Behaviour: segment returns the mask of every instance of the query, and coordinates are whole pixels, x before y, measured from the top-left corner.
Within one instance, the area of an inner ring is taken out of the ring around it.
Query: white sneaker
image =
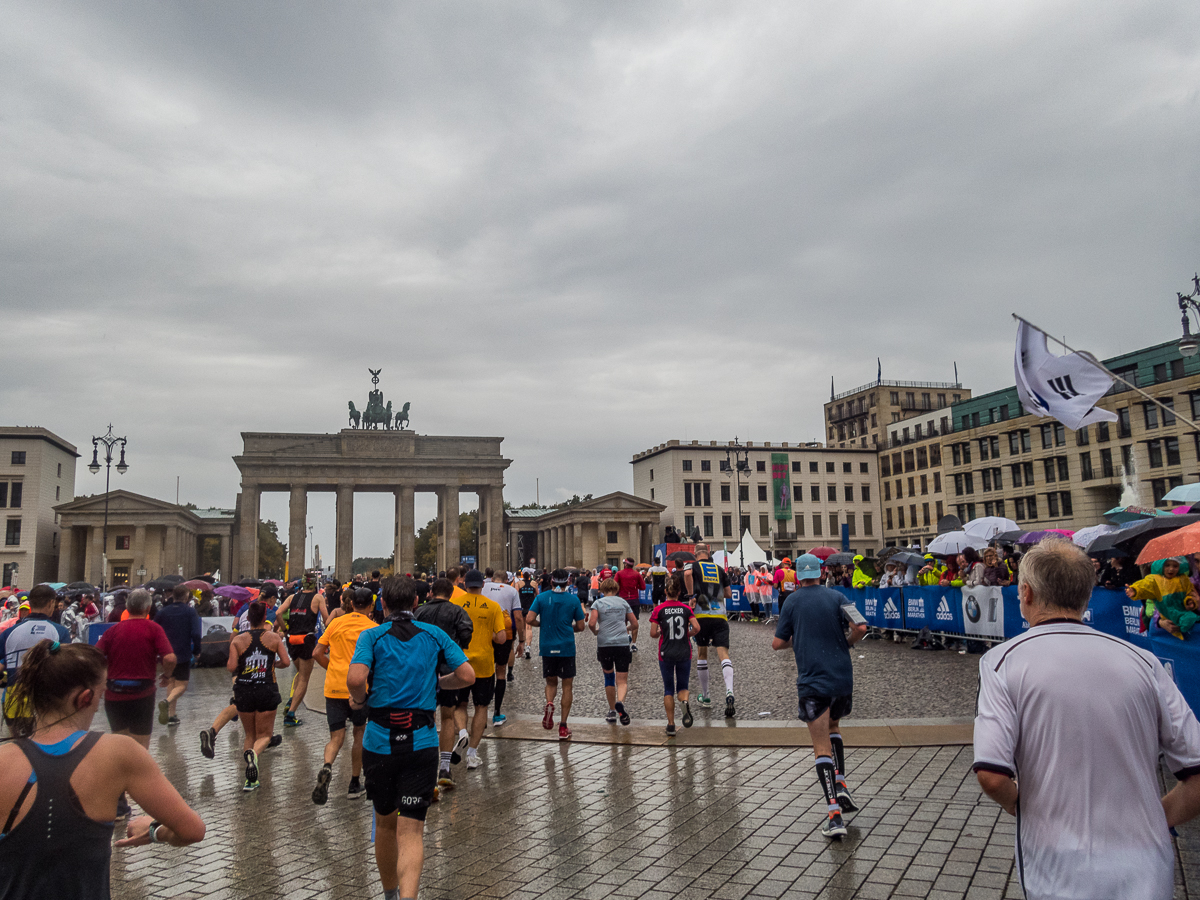
[[[467,767],[469,770],[478,768],[482,766],[483,762],[482,758],[477,755],[470,755],[467,759]]]

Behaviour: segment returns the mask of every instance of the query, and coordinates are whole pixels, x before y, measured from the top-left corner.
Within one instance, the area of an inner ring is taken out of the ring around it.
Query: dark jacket
[[[171,602],[164,606],[154,619],[165,631],[179,662],[184,662],[201,653],[202,645],[201,621],[195,610],[187,602]]]
[[[466,610],[448,600],[434,598],[416,608],[414,618],[418,621],[439,627],[447,634],[462,648],[468,647],[473,633],[473,623]]]

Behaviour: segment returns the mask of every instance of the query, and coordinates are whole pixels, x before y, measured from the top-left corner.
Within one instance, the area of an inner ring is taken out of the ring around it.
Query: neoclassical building
[[[651,562],[652,545],[658,541],[659,521],[665,505],[618,491],[568,508],[505,510],[505,527],[508,537],[508,568],[514,570],[530,565],[553,568],[571,566],[590,568],[603,563],[614,565],[624,558],[631,557],[640,562]]]

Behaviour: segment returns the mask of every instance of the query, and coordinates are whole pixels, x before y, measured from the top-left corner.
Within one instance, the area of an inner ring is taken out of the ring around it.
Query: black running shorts
[[[188,681],[190,677],[190,672],[191,666],[190,659],[185,659],[182,661],[177,662],[171,674],[171,678],[177,681]]]
[[[275,711],[281,703],[281,696],[276,683],[267,685],[234,685],[234,703],[239,714],[248,714]]]
[[[696,637],[697,646],[713,646],[728,649],[730,645],[730,634],[729,625],[727,619],[708,616],[698,617],[700,630]]]
[[[302,642],[294,642],[290,635],[287,644],[288,654],[292,660],[311,660],[317,639],[315,634],[295,635],[296,638],[304,637]]]
[[[494,645],[494,661],[497,666],[503,665],[508,666],[514,645],[514,640],[509,640],[504,643],[499,645]]]
[[[398,752],[386,755],[363,750],[363,767],[368,797],[372,800],[376,814],[382,816],[393,814],[424,822],[436,785],[439,753],[438,746],[406,752],[399,746],[393,745]]]
[[[367,707],[356,710],[351,708],[349,698],[333,698],[325,697],[327,721],[330,733],[345,730],[347,721],[349,721],[357,728],[365,727],[367,720]]]
[[[614,669],[618,672],[628,673],[632,659],[632,650],[627,646],[597,647],[597,658],[601,665],[603,670],[607,672]]]
[[[467,687],[451,690],[437,690],[437,705],[444,707],[456,707],[472,701],[476,707],[487,707],[494,697],[496,678],[494,674],[485,678],[476,678],[474,684]]]
[[[852,695],[847,695],[836,697],[806,696],[802,694],[799,697],[799,710],[798,717],[805,722],[812,722],[819,718],[828,710],[832,721],[836,721],[850,714],[852,707]]]
[[[155,693],[142,698],[131,700],[105,700],[105,712],[112,732],[127,732],[133,735],[151,735],[156,703]]]
[[[566,679],[576,677],[576,660],[574,656],[566,657],[554,657],[542,656],[543,677],[548,679],[552,677]]]

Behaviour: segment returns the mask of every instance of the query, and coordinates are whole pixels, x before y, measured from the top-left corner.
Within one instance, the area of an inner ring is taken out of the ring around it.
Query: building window
[[[1165,428],[1176,425],[1176,418],[1173,412],[1173,406],[1174,402],[1173,398],[1163,398],[1159,401],[1168,409],[1162,409],[1162,423]]]
[[[917,466],[918,470],[928,468],[928,456],[927,449],[923,447],[917,449],[916,454]]]
[[[21,537],[21,518],[7,519],[6,530],[6,537],[5,542],[6,546],[19,546]]]
[[[898,526],[901,530],[905,528],[905,520],[904,507],[901,505],[896,508]]]
[[[812,519],[812,528],[814,536],[822,536],[822,518],[820,514],[813,514]]]
[[[1014,501],[1014,519],[1017,521],[1023,521],[1025,518],[1025,504],[1023,498],[1016,498]]]
[[[723,537],[732,537],[732,515],[722,515],[722,531]]]
[[[985,437],[979,438],[979,457],[981,461],[985,461],[989,459],[989,440]]]
[[[1069,469],[1068,460],[1066,456],[1057,458],[1058,479],[1062,482],[1066,482],[1069,481]]]
[[[722,502],[729,502],[731,499],[730,485],[726,484],[722,484],[720,490],[720,498]]]
[[[843,462],[843,473],[847,474],[852,473],[852,462]]]
[[[856,526],[856,517],[854,513],[847,513],[846,520],[848,535],[852,537],[857,535]]]
[[[809,463],[809,473],[818,473],[819,469],[819,463],[814,461]]]
[[[908,496],[911,497],[915,495],[915,478],[910,476],[907,480],[908,492]]]
[[[6,482],[0,482],[0,508],[7,507],[8,483]]]
[[[1044,472],[1044,480],[1048,483],[1053,483],[1056,479],[1056,468],[1054,458],[1048,458],[1043,460]]]
[[[810,494],[812,502],[819,502],[821,498],[820,497],[820,489],[819,485],[810,485]]]
[[[871,494],[871,486],[867,484],[860,485],[860,497],[863,502],[869,502]]]
[[[964,478],[961,473],[953,475],[955,492],[955,496],[962,496],[964,493]]]
[[[894,528],[893,521],[892,509],[890,507],[885,510],[885,526],[887,530],[891,530]]]
[[[1017,432],[1013,432],[1008,434],[1009,444],[1009,455],[1018,455],[1020,451],[1019,440],[1019,436]]]
[[[1153,505],[1156,507],[1165,505],[1164,496],[1167,491],[1166,483],[1166,479],[1152,479],[1151,484],[1153,499]]]
[[[1162,443],[1159,439],[1146,442],[1149,454],[1149,464],[1151,468],[1159,468],[1163,466]]]
[[[1176,437],[1169,437],[1164,439],[1164,445],[1166,453],[1166,461],[1168,466],[1177,466],[1181,464],[1179,449],[1179,439]]]
[[[766,465],[765,461],[761,460],[756,460],[756,471],[761,472],[766,472]]]
[[[757,490],[758,502],[765,502],[767,499],[767,489],[766,485],[758,485]]]
[[[791,471],[794,473],[798,473],[802,472],[802,462],[794,460],[792,462]]]
[[[1145,429],[1156,429],[1159,424],[1158,407],[1151,403],[1147,403],[1143,405]]]
[[[55,492],[56,501],[60,500],[60,493],[61,487],[56,485]]]
[[[11,451],[11,465],[26,465],[26,451]],[[19,533],[19,522],[18,524],[18,535]]]
[[[738,492],[740,501],[749,501],[749,485],[739,485]]]
[[[873,521],[872,514],[868,513],[863,513],[863,532],[865,536],[873,536]]]
[[[1122,475],[1134,475],[1134,467],[1132,445],[1121,445],[1122,463]]]
[[[1111,448],[1100,449],[1101,473],[1102,477],[1110,478],[1114,476],[1112,453]]]
[[[769,536],[769,515],[759,515],[759,526],[760,536],[766,537]]]
[[[1093,472],[1091,455],[1090,452],[1084,452],[1080,454],[1081,480],[1086,481],[1092,480],[1094,476]]]
[[[1060,493],[1060,499],[1062,514],[1065,517],[1071,517],[1073,514],[1073,509],[1070,492],[1065,491]]]
[[[803,490],[801,485],[793,485],[793,498],[794,502],[803,502]]]
[[[651,487],[650,492],[650,499],[653,500],[655,499],[655,489]]]
[[[740,534],[744,535],[749,532],[750,526],[750,515],[742,515],[740,518]]]
[[[860,462],[860,474],[869,474],[869,464],[866,462]]]
[[[23,482],[11,482],[9,506],[12,508],[21,508],[23,499]]]
[[[887,477],[891,475],[890,457],[886,454],[882,454],[880,461],[880,469],[881,475]]]
[[[1022,467],[1020,463],[1011,465],[1011,473],[1013,485],[1015,487],[1022,487]]]
[[[853,486],[848,484],[844,486],[844,500],[847,502],[854,502],[854,493]]]
[[[1036,497],[1034,495],[1030,495],[1025,498],[1026,502],[1026,511],[1028,519],[1036,520],[1038,516]]]
[[[693,486],[691,482],[684,482],[684,506],[689,507],[693,506]]]
[[[884,493],[884,501],[891,501],[891,486],[890,481],[886,481],[883,483]]]
[[[1130,412],[1128,406],[1120,409],[1116,410],[1117,414],[1118,438],[1127,438],[1131,436]]]
[[[129,550],[131,539],[129,536],[115,536],[115,549],[120,550]]]
[[[985,492],[989,492],[992,490],[991,469],[982,469],[981,474],[982,490]]]
[[[929,446],[930,462],[930,466],[940,466],[942,462],[941,446],[937,444],[934,444]]]
[[[618,531],[607,531],[607,544],[618,544]]]
[[[830,513],[828,516],[830,529],[829,527],[831,537],[836,538],[839,534],[839,518],[837,513]]]
[[[1089,444],[1089,428],[1086,426],[1076,431],[1076,442],[1078,446],[1085,446]]]
[[[924,526],[930,526],[931,524],[930,507],[928,502],[922,504],[922,518]]]
[[[1046,495],[1048,516],[1051,518],[1059,518],[1059,496],[1056,492],[1051,492]]]
[[[1047,449],[1051,448],[1053,444],[1052,427],[1050,424],[1045,424],[1040,426],[1041,444],[1042,449]]]
[[[941,473],[936,472],[933,474],[934,492],[939,494],[942,490],[941,481]]]
[[[826,472],[831,474],[835,472],[835,464],[832,462],[826,462]]]
[[[690,536],[695,526],[695,519],[694,515],[685,515],[684,520],[684,525],[685,537]]]
[[[900,401],[899,396],[899,392],[895,391],[890,391],[890,401],[891,405],[899,405]]]
[[[943,501],[936,501],[936,519],[940,521],[940,520],[944,515],[944,505]]]
[[[827,486],[827,498],[829,502],[837,502],[837,496],[836,485],[831,484]]]
[[[794,521],[794,525],[796,532],[796,536],[801,537],[805,535],[805,521],[803,515],[797,515]]]
[[[701,471],[711,471],[711,460],[701,460]]]
[[[1109,422],[1108,421],[1097,423],[1097,431],[1096,438],[1097,442],[1106,442],[1110,440]]]
[[[652,481],[654,480],[654,471],[652,467],[649,471],[649,480]]]
[[[713,527],[714,519],[712,515],[703,515],[703,532],[705,537],[714,537]]]
[[[682,471],[688,472],[692,471],[692,460],[688,459],[682,460]]]

